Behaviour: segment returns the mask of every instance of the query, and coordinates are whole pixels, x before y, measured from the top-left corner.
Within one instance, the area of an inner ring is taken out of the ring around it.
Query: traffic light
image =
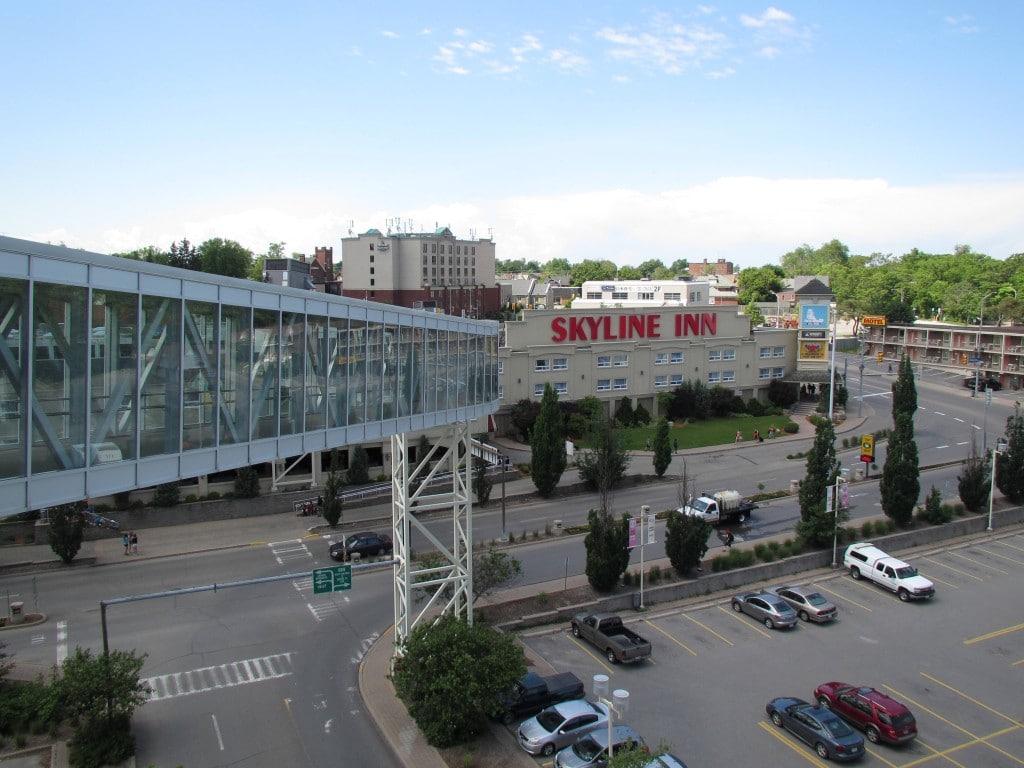
[[[882,363],[884,358],[884,356],[883,352],[879,351],[877,354],[877,361],[878,363]]]
[[[861,462],[874,463],[874,435],[861,435]]]

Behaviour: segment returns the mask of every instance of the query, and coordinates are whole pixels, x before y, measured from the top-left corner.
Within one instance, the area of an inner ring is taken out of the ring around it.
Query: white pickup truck
[[[843,563],[854,579],[866,578],[896,593],[903,602],[915,599],[927,599],[936,594],[933,583],[918,573],[917,569],[902,561],[892,557],[869,542],[860,542],[848,546],[845,552]]]

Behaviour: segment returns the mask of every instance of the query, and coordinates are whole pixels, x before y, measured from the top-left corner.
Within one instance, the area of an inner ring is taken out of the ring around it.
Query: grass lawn
[[[734,443],[737,430],[741,431],[744,442],[749,443],[755,430],[759,430],[766,443],[770,442],[767,437],[768,431],[773,425],[778,431],[794,421],[785,416],[773,416],[755,417],[746,416],[712,419],[691,423],[676,422],[670,429],[669,441],[673,448],[677,439],[679,449],[686,449]],[[648,427],[620,428],[616,430],[623,440],[626,450],[635,451],[647,450],[647,440],[653,441],[656,431],[653,424]],[[585,441],[579,447],[586,447]]]

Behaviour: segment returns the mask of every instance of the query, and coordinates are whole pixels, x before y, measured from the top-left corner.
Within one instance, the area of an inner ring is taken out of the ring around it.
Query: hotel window
[[[736,348],[728,348],[724,350],[722,360],[736,360]]]
[[[669,363],[669,356],[667,352],[657,352],[656,354],[655,365],[661,365]]]
[[[498,387],[498,397],[499,401],[504,399],[503,390],[503,385],[499,384]]]
[[[689,294],[689,300],[688,298],[690,304],[696,304],[700,298],[700,291],[690,291]]]
[[[655,376],[654,384],[655,388],[666,387],[669,385],[668,378],[668,374],[664,375],[659,375]]]
[[[369,249],[371,253],[374,251],[374,244],[370,243],[372,244],[369,244]],[[371,255],[371,259],[372,261],[372,257]]]
[[[499,376],[503,374],[503,361],[498,361],[498,368],[497,372]]]
[[[600,300],[602,297],[602,293],[592,291],[588,291],[585,298],[592,300]]]
[[[471,249],[471,255],[475,256],[475,246],[472,246]]]
[[[767,380],[771,378],[771,369],[767,368],[759,368],[758,375],[758,380]]]
[[[597,391],[609,391],[611,388],[611,384],[610,379],[597,379]]]
[[[664,294],[665,301],[681,301],[681,293],[675,292],[668,292]]]
[[[614,390],[624,390],[628,389],[628,378],[616,378],[614,381]]]
[[[369,270],[369,272],[371,275],[375,274],[375,267],[370,267]]]
[[[422,246],[422,251],[424,254],[427,253],[427,243],[423,243]]]
[[[683,383],[683,374],[670,374],[670,386],[681,386]]]
[[[722,350],[718,349],[708,350],[708,361],[717,361],[722,359]]]
[[[614,357],[614,367],[627,367],[629,364],[629,360],[628,355],[624,354],[615,354]]]
[[[555,382],[553,386],[555,390],[556,394],[560,396],[568,394],[568,388],[566,382]]]
[[[684,352],[671,352],[671,363],[684,363]]]
[[[611,367],[611,355],[599,355],[597,358],[597,367],[602,368],[607,367]]]
[[[628,292],[621,292],[613,291],[611,295],[611,300],[623,301],[628,299]]]
[[[776,367],[778,368],[773,368],[772,375],[773,378],[783,378],[784,374],[784,368],[780,367]]]
[[[374,263],[374,255],[372,252],[369,257],[369,263]]]
[[[431,246],[431,253],[436,253],[437,251],[437,247],[436,243],[432,243]]]
[[[714,371],[708,373],[708,383],[719,383],[721,380],[721,376],[720,372]]]
[[[759,357],[763,359],[771,357],[772,353],[772,348],[768,347],[764,347],[759,349]]]
[[[534,388],[534,396],[538,398],[542,397],[544,393],[544,383],[535,383]]]
[[[722,382],[734,382],[736,378],[735,371],[732,370],[722,371]]]
[[[566,370],[568,366],[567,365],[567,358],[554,358],[552,366],[553,370]]]
[[[772,357],[785,357],[785,347],[780,346],[778,347],[774,347],[772,351]]]
[[[654,292],[640,292],[638,298],[642,301],[654,301]]]
[[[448,253],[449,255],[453,253],[453,247],[450,243],[448,246]]]
[[[534,371],[546,371],[550,370],[550,365],[548,359],[536,359]]]
[[[456,248],[456,253],[457,255],[461,255],[462,251],[462,249],[461,245],[457,245]]]

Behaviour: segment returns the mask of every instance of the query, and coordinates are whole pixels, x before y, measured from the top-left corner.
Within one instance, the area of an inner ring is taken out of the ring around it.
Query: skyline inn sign
[[[662,314],[602,316],[556,317],[551,320],[552,342],[607,341],[637,339],[681,338],[691,336],[717,335],[717,313],[698,313],[680,313],[668,315],[668,328],[662,329]]]

